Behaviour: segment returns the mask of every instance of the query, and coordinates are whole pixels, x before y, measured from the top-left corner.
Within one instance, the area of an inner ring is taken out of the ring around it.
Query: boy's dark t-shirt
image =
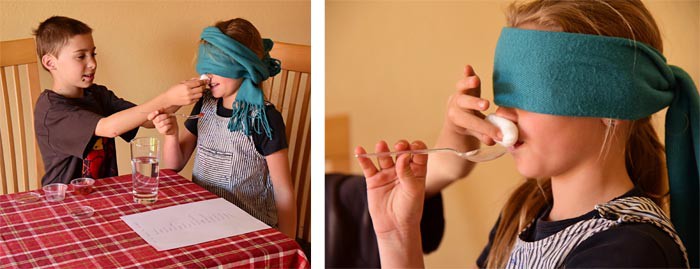
[[[135,106],[136,105],[118,97],[111,91],[101,85],[94,84],[84,90],[82,98],[67,98],[49,90],[44,90],[38,98],[34,111],[35,129],[37,140],[46,171],[42,179],[42,185],[53,183],[69,183],[71,179],[81,177],[101,178],[118,175],[115,144],[114,138],[99,137],[94,135],[97,123],[102,118]],[[129,141],[136,135],[138,127],[120,135],[125,141]]]

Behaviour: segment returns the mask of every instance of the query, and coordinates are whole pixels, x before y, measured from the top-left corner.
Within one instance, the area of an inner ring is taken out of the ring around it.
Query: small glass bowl
[[[66,191],[68,187],[66,184],[60,183],[51,183],[53,184],[46,185],[42,187],[43,191],[44,191],[45,199],[50,202],[56,202],[64,200]]]
[[[41,195],[39,193],[33,192],[26,192],[28,193],[23,193],[18,195],[15,197],[15,201],[19,203],[30,203],[38,201],[41,199]]]
[[[74,194],[79,195],[86,195],[92,192],[95,180],[91,178],[75,178],[77,179],[73,179],[70,183],[73,189]]]
[[[90,217],[94,214],[94,210],[92,207],[79,205],[80,206],[76,206],[69,208],[69,214],[74,218],[79,218]]]

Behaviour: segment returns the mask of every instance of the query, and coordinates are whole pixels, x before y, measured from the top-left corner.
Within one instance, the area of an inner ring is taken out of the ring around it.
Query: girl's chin
[[[220,98],[224,96],[223,95],[220,91],[214,90],[212,90],[211,93],[212,97],[216,98]]]
[[[520,174],[524,177],[529,178],[541,178],[545,177],[545,173],[536,167],[534,167],[532,162],[527,162],[521,163],[516,160],[516,168],[519,174]]]

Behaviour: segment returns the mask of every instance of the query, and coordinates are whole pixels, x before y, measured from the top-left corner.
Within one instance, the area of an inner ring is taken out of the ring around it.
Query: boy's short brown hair
[[[47,54],[51,54],[57,57],[61,48],[68,43],[69,39],[76,35],[87,34],[91,34],[92,30],[89,26],[82,22],[71,18],[60,16],[53,16],[39,24],[38,28],[34,30],[34,35],[36,36],[37,52],[40,58]]]

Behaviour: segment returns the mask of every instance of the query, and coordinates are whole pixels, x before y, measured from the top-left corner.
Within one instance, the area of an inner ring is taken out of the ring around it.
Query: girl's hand
[[[357,158],[366,178],[368,205],[374,228],[378,238],[386,238],[397,239],[397,237],[406,239],[407,235],[420,232],[420,222],[424,205],[426,166],[428,157],[424,154],[420,155],[402,154],[394,161],[391,156],[378,158],[378,169],[370,159],[362,157]],[[409,145],[406,140],[401,140],[394,147],[395,151],[422,149],[427,148],[422,141],[415,141]],[[382,141],[375,146],[375,152],[389,152],[386,142]],[[357,147],[355,151],[358,155],[366,152],[363,147]]]
[[[188,80],[184,81],[179,84],[173,86],[167,90],[166,95],[168,106],[180,106],[189,105],[194,103],[202,97],[204,90],[204,86],[208,82],[205,80],[201,80],[197,78],[193,78]]]
[[[178,133],[177,121],[174,116],[170,116],[166,113],[162,113],[158,110],[153,112],[148,115],[148,120],[152,121],[154,125],[158,132],[164,135],[174,135]]]
[[[458,134],[472,136],[478,139],[484,144],[491,145],[495,143],[494,139],[502,140],[502,135],[499,129],[494,125],[484,120],[485,115],[481,112],[488,109],[490,103],[488,100],[480,98],[480,79],[476,74],[471,66],[467,65],[464,70],[464,77],[456,83],[456,92],[448,98],[447,113],[445,121],[445,128],[450,130]]]

